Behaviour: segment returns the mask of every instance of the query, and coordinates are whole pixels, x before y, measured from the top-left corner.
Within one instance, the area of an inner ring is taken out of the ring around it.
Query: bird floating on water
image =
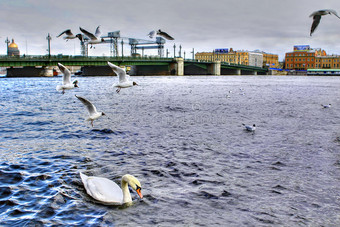
[[[322,16],[329,14],[333,14],[334,15],[340,19],[340,18],[336,11],[334,10],[328,9],[324,9],[326,10],[319,10],[314,12],[309,16],[312,17],[313,17],[313,22],[311,27],[310,36],[312,36],[312,34],[315,30],[319,24]]]
[[[117,87],[117,88],[116,92],[119,93],[121,89],[122,88],[126,88],[131,87],[139,84],[136,84],[138,83],[129,80],[130,76],[126,74],[126,73],[125,69],[120,68],[122,67],[117,66],[110,62],[107,62],[108,64],[111,68],[117,75],[119,79],[119,81],[118,83],[113,85],[113,87]]]
[[[89,113],[89,118],[85,120],[87,121],[91,121],[92,128],[93,126],[94,128],[93,121],[104,115],[106,114],[102,112],[98,112],[96,108],[91,102],[84,98],[79,96],[75,95],[86,107]]]
[[[330,108],[331,106],[331,104],[325,105],[321,104],[321,106],[324,108]]]
[[[90,48],[94,47],[92,46],[93,44],[97,44],[101,43],[105,41],[104,39],[100,37],[102,33],[101,34],[100,27],[99,25],[96,29],[96,30],[95,34],[91,33],[84,29],[80,27],[79,27],[82,33],[83,32],[90,40],[89,39],[88,44],[91,44],[91,46]]]
[[[156,35],[161,36],[167,39],[168,40],[174,40],[174,38],[165,32],[160,30],[160,28],[157,32],[155,31],[154,30],[149,32],[148,36],[151,38],[152,38]]]
[[[255,132],[256,128],[256,126],[254,123],[252,126],[243,124],[241,125],[245,126],[245,130],[251,132]]]
[[[76,80],[72,82],[71,81],[71,73],[65,66],[60,63],[58,63],[58,67],[63,74],[63,84],[61,85],[57,85],[56,90],[58,91],[62,91],[62,94],[66,93],[65,92],[65,90],[69,90],[74,88],[77,87],[78,87],[78,81]]]
[[[141,191],[141,185],[138,179],[131,175],[127,174],[122,177],[121,184],[121,188],[114,182],[106,178],[93,176],[88,176],[80,172],[80,176],[87,193],[96,200],[109,205],[120,205],[132,203],[132,200],[128,185],[135,190],[141,199],[143,198]]]
[[[63,34],[67,35],[63,37],[67,42],[69,39],[73,39],[77,38],[81,41],[83,41],[83,35],[81,34],[74,35],[71,31],[71,29],[67,29],[57,36],[57,38],[63,35]]]

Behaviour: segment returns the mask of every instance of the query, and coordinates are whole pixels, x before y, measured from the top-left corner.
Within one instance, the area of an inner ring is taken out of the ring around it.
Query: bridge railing
[[[52,56],[44,55],[28,55],[14,56],[0,55],[0,61],[8,60],[12,61],[25,60],[108,60],[113,59],[118,60],[122,59],[126,60],[165,60],[169,61],[173,58],[167,58],[155,56],[147,56],[143,57],[133,56],[119,56],[115,57],[109,56],[90,56],[70,55],[50,55]]]

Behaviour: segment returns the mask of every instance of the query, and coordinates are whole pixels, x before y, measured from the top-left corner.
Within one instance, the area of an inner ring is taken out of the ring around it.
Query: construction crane
[[[164,49],[164,45],[166,42],[165,38],[160,37],[156,37],[156,40],[153,41],[149,40],[140,39],[125,37],[121,37],[120,35],[120,31],[116,31],[112,32],[108,32],[108,36],[102,36],[103,42],[99,43],[110,43],[110,52],[111,56],[117,57],[119,55],[118,44],[119,40],[121,40],[121,43],[128,44],[131,46],[131,56],[133,56],[137,54],[137,50],[142,50],[142,56],[144,56],[144,50],[147,49],[158,49],[158,54],[161,58],[163,55]],[[88,43],[89,39],[86,37],[80,42],[81,48],[81,54],[84,56],[88,56]],[[125,42],[123,41],[126,40]]]

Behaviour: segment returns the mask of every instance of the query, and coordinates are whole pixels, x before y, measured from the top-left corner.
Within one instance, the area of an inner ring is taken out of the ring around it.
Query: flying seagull
[[[340,18],[335,10],[327,9],[323,10],[321,10],[313,12],[310,16],[311,17],[313,17],[313,22],[311,27],[310,36],[312,36],[312,34],[315,30],[319,24],[322,16],[329,14],[333,14],[334,15],[340,19]]]
[[[98,44],[104,42],[104,39],[100,37],[101,35],[100,26],[98,26],[96,30],[95,34],[91,33],[84,29],[80,27],[79,27],[81,31],[82,32],[91,40],[87,43],[90,44],[91,44],[91,45],[90,49],[91,47],[92,49],[92,44]]]
[[[57,38],[63,35],[63,34],[67,35],[63,37],[67,42],[69,39],[73,39],[78,38],[81,42],[83,39],[83,38],[82,34],[80,34],[74,35],[71,31],[70,29],[67,29],[57,36]]]
[[[170,35],[165,32],[164,32],[159,29],[157,32],[155,31],[154,30],[149,32],[148,36],[151,38],[152,38],[156,35],[161,36],[169,40],[174,40],[174,38],[170,36]]]
[[[63,65],[59,63],[58,62],[58,66],[59,70],[63,73],[63,84],[61,85],[57,85],[56,90],[58,91],[62,91],[62,94],[66,93],[65,92],[65,90],[74,89],[72,88],[78,87],[78,81],[76,80],[72,82],[71,81],[71,72]]]
[[[105,113],[96,111],[96,108],[91,102],[84,98],[79,96],[75,95],[86,107],[89,113],[89,118],[85,120],[87,121],[91,121],[92,128],[93,126],[94,128],[93,121],[95,120],[104,115],[105,115]]]
[[[119,93],[121,88],[126,88],[131,87],[139,84],[136,84],[138,83],[129,80],[129,75],[127,75],[125,69],[120,68],[120,67],[115,65],[110,62],[107,62],[108,64],[111,68],[117,75],[119,79],[119,83],[113,85],[113,87],[117,87],[117,88],[116,92]]]

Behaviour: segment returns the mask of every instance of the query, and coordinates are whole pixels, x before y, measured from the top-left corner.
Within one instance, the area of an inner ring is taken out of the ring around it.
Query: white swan
[[[62,91],[62,94],[66,93],[65,92],[65,90],[74,89],[72,88],[78,87],[78,81],[76,80],[71,83],[71,72],[63,65],[59,63],[58,62],[58,67],[63,74],[63,85],[57,85],[56,88],[57,91]]]
[[[91,102],[84,98],[79,96],[75,95],[86,107],[89,113],[89,118],[85,120],[87,121],[91,121],[92,128],[93,126],[94,128],[93,121],[99,118],[100,117],[105,115],[106,114],[102,112],[98,112],[96,108]]]
[[[136,84],[138,83],[129,80],[130,76],[126,74],[126,73],[125,69],[123,69],[118,66],[117,66],[110,62],[107,62],[108,64],[111,68],[117,75],[119,79],[119,83],[113,85],[113,87],[117,87],[117,88],[116,92],[119,93],[121,88],[126,88],[131,87],[139,84]]]
[[[142,200],[143,196],[141,193],[141,185],[137,178],[131,175],[127,174],[122,177],[121,184],[121,188],[114,182],[106,178],[92,176],[88,176],[80,172],[80,176],[85,188],[87,193],[94,199],[109,205],[122,205],[127,203],[131,203],[132,201],[128,186],[129,185],[135,190]]]

